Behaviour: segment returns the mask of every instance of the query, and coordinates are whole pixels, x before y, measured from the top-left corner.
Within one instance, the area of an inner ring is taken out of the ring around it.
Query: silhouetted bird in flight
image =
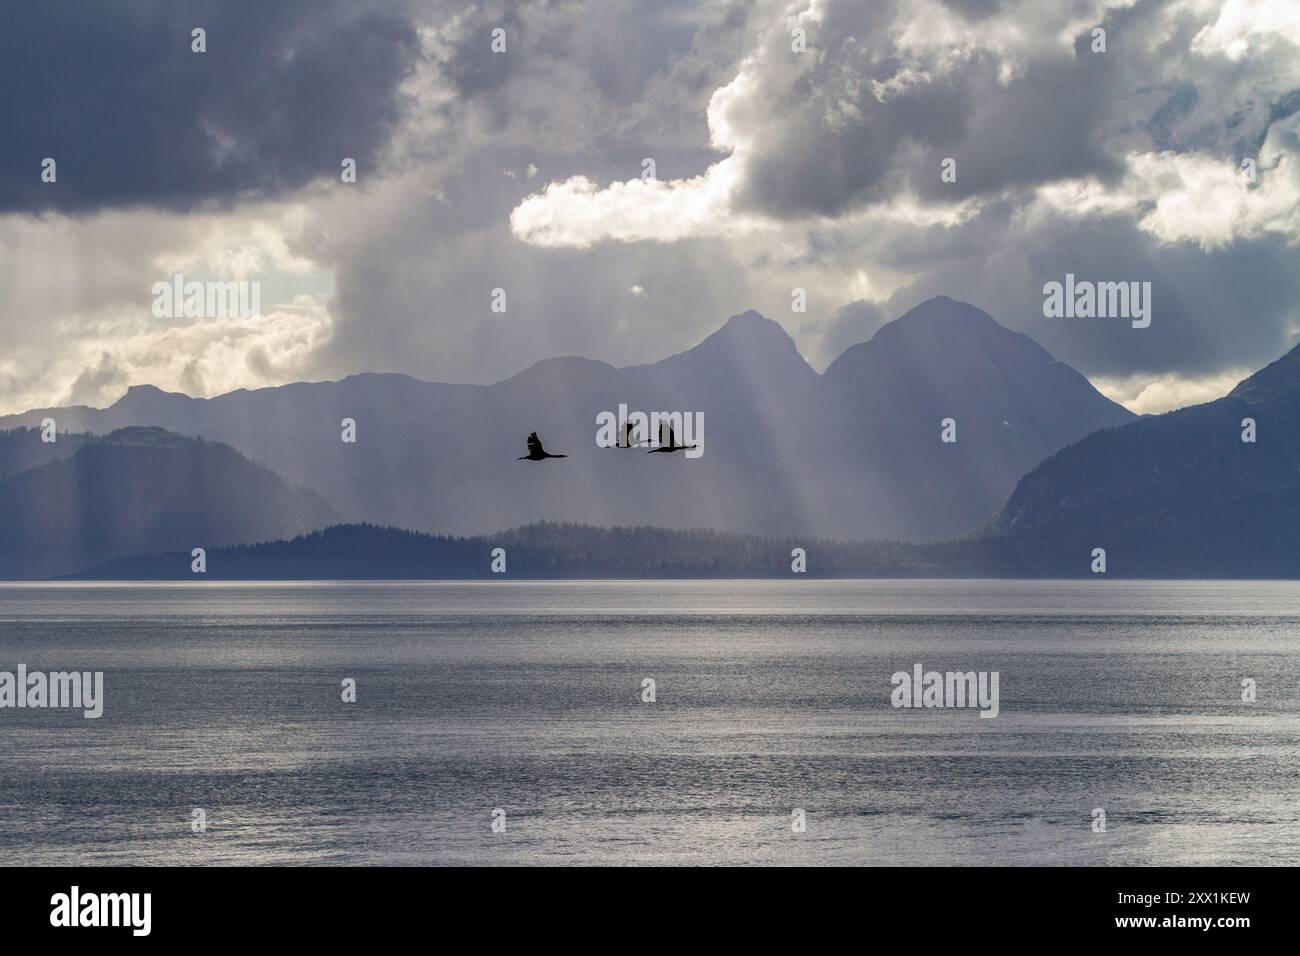
[[[652,449],[649,453],[662,452],[669,453],[684,450],[694,449],[696,445],[680,445],[676,444],[675,435],[671,426],[666,426],[668,438],[666,445],[663,440],[663,434],[665,426],[661,425],[660,432],[660,447]]]
[[[535,431],[529,434],[527,441],[528,455],[515,459],[520,460],[540,461],[549,458],[564,458],[568,455],[560,454],[551,454],[545,451]]]
[[[617,440],[614,447],[619,448],[628,448],[633,447],[634,443],[633,441],[634,425],[631,421],[625,424],[624,443],[620,445]],[[639,444],[638,440],[635,444]]]

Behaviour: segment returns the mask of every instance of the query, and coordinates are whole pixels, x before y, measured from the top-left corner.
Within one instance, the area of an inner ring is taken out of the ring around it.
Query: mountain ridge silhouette
[[[850,347],[820,375],[808,365],[783,327],[751,310],[732,317],[694,347],[649,364],[620,367],[578,356],[543,359],[491,386],[432,383],[395,373],[361,373],[333,382],[302,382],[199,399],[138,385],[106,409],[41,409],[0,418],[0,429],[55,419],[61,431],[104,433],[129,425],[151,425],[228,444],[297,485],[314,488],[344,519],[443,534],[477,534],[547,519],[610,526],[710,527],[738,533],[940,540],[962,534],[986,519],[1005,501],[1021,475],[1050,454],[1095,430],[1134,418],[1037,345],[972,306],[944,297],[928,301],[878,330],[868,342]],[[596,415],[623,405],[647,411],[703,412],[702,456],[657,455],[636,464],[627,456],[598,456]],[[535,430],[571,456],[552,469],[508,469],[523,437]],[[940,443],[940,420],[957,419],[957,444]],[[340,441],[342,419],[356,420],[356,444]]]

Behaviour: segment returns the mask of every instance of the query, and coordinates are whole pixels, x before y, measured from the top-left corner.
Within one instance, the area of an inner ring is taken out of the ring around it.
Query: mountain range
[[[622,368],[576,357],[547,360],[492,386],[433,384],[398,375],[358,375],[336,383],[303,383],[200,400],[137,386],[111,407],[42,409],[0,421],[17,430],[0,433],[0,574],[10,577],[87,573],[118,577],[185,577],[190,547],[215,548],[214,577],[486,577],[489,548],[511,541],[511,573],[532,576],[743,576],[788,574],[790,548],[807,545],[812,575],[1089,575],[1100,547],[1110,574],[1126,577],[1299,577],[1300,347],[1247,379],[1220,400],[1141,419],[1103,397],[1079,374],[976,308],[941,298],[929,301],[845,352],[819,376],[779,325],[751,311],[735,317],[693,349],[652,364]],[[598,412],[631,409],[703,411],[702,458],[595,447]],[[535,430],[568,459],[517,463],[526,433]],[[46,444],[32,425],[54,417],[59,440]],[[356,420],[357,443],[340,441],[341,419]],[[940,440],[943,419],[952,419],[956,443]]]
[[[844,353],[820,375],[807,364],[782,326],[752,311],[733,317],[700,345],[652,364],[621,368],[576,356],[543,360],[513,377],[489,386],[430,383],[396,374],[361,374],[336,382],[300,383],[199,399],[138,385],[105,410],[79,406],[34,410],[0,419],[0,429],[34,425],[53,417],[60,432],[106,434],[125,427],[150,426],[229,445],[296,485],[315,489],[345,520],[457,535],[492,532],[540,520],[616,526],[706,527],[735,533],[929,541],[959,536],[990,516],[1029,468],[1092,431],[1132,421],[1133,414],[1101,395],[1083,376],[973,306],[940,296],[919,306]],[[596,447],[597,415],[630,410],[701,412],[704,455],[694,459]],[[531,431],[538,431],[548,450],[570,455],[563,461],[516,462]],[[941,442],[941,420],[955,419],[956,443]],[[343,419],[356,421],[356,443],[341,441]]]

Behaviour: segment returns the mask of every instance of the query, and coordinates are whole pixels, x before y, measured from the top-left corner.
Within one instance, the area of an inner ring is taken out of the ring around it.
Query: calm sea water
[[[0,858],[16,864],[362,864],[647,863],[892,864],[1300,864],[1300,583],[836,581],[381,584],[0,586],[0,668],[105,671],[105,716],[93,721],[69,711],[0,709]],[[889,705],[890,675],[922,662],[927,669],[999,671],[1002,715],[982,720],[974,710],[896,710]],[[194,807],[207,811],[207,833],[190,832]],[[358,702],[342,703],[340,682],[356,679]],[[1257,702],[1241,702],[1243,677],[1257,681]],[[655,679],[657,702],[641,702],[641,681]],[[807,832],[791,832],[792,809],[805,810]],[[492,809],[505,810],[506,832],[492,832]],[[1096,807],[1106,810],[1106,833],[1090,829]]]

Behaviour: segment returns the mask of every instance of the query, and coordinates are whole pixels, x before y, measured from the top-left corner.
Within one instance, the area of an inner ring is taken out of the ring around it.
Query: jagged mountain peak
[[[729,329],[770,330],[779,330],[784,333],[783,327],[777,322],[765,316],[757,310],[749,309],[743,312],[730,316],[718,331]]]
[[[895,367],[900,359],[918,363],[944,363],[949,361],[961,364],[1004,357],[1017,363],[1046,364],[1054,361],[1051,355],[1030,337],[1002,326],[988,313],[973,305],[944,296],[937,296],[919,304],[898,318],[881,326],[869,340],[846,349],[823,373],[832,380],[845,375],[859,376],[862,372],[861,364]]]
[[[799,351],[795,342],[782,325],[752,309],[732,316],[720,327],[692,348],[654,363],[624,369],[636,375],[656,375],[677,386],[698,385],[717,375],[731,375],[742,381],[756,385],[761,382],[778,391],[815,382],[818,376]]]
[[[783,351],[798,353],[797,344],[780,323],[763,315],[758,311],[751,309],[729,317],[724,324],[698,344],[694,349],[741,343],[752,346],[765,345]]]
[[[193,398],[183,393],[167,391],[150,384],[130,385],[121,398],[107,408],[111,411],[121,413],[129,413],[133,410],[155,407],[161,403],[186,403],[205,400]]]

